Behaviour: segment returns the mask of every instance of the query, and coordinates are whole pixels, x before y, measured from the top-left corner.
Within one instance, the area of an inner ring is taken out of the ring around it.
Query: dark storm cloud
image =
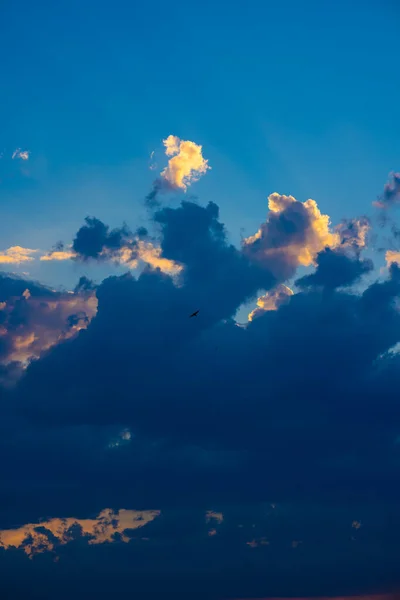
[[[19,388],[19,403],[32,419],[62,426],[128,424],[138,436],[131,448],[147,440],[160,440],[152,449],[135,459],[137,468],[157,469],[157,461],[169,456],[175,470],[173,487],[161,490],[167,502],[190,481],[190,489],[207,494],[204,480],[214,480],[206,468],[197,482],[190,477],[177,481],[176,473],[187,468],[173,449],[194,446],[218,452],[238,452],[236,471],[227,469],[225,482],[226,493],[241,493],[243,478],[253,476],[262,464],[269,472],[268,480],[249,487],[249,494],[262,495],[268,491],[290,496],[299,494],[299,484],[322,495],[345,493],[345,481],[351,472],[354,493],[365,493],[374,483],[372,465],[382,460],[380,493],[386,495],[395,467],[394,443],[400,423],[388,398],[386,407],[380,401],[380,413],[389,412],[391,417],[377,433],[370,421],[377,398],[363,405],[371,377],[379,381],[383,354],[400,340],[400,317],[394,302],[399,293],[398,271],[393,267],[388,281],[371,285],[362,295],[334,291],[337,286],[348,285],[371,266],[326,252],[320,255],[312,283],[332,288],[329,296],[314,288],[292,296],[288,305],[269,312],[242,329],[230,319],[238,305],[275,280],[270,274],[227,243],[222,225],[218,222],[218,208],[212,204],[205,208],[185,202],[178,210],[165,209],[154,216],[162,231],[161,247],[165,256],[186,265],[179,287],[157,270],[147,270],[137,279],[129,276],[109,278],[96,290],[99,304],[97,317],[75,342],[56,348],[44,359],[32,365]],[[195,321],[187,318],[197,307],[201,310]],[[352,466],[341,482],[345,462]],[[369,479],[362,474],[371,466]]]
[[[393,264],[386,281],[373,283],[362,294],[343,289],[372,268],[370,263],[360,257],[359,229],[345,227],[333,234],[314,202],[300,208],[292,198],[275,195],[275,212],[241,251],[229,244],[215,203],[203,207],[185,201],[176,209],[165,208],[154,213],[163,257],[184,265],[177,282],[157,268],[146,267],[137,279],[130,275],[109,278],[96,288],[97,317],[69,343],[59,345],[30,365],[17,387],[7,393],[1,432],[0,514],[3,528],[51,516],[84,518],[105,508],[161,509],[163,518],[151,525],[149,550],[129,544],[92,549],[78,540],[75,549],[89,574],[98,573],[98,590],[116,590],[115,572],[132,579],[132,565],[136,565],[135,580],[155,596],[160,591],[151,584],[188,594],[196,582],[219,597],[240,594],[277,594],[281,579],[294,582],[290,592],[319,593],[328,577],[339,582],[334,591],[376,584],[380,576],[387,582],[396,575],[396,538],[400,533],[398,518],[391,519],[391,526],[357,533],[355,544],[364,539],[362,550],[353,544],[350,520],[360,518],[370,523],[384,512],[394,516],[398,492],[400,413],[398,406],[400,359],[389,350],[400,340],[400,270]],[[296,266],[316,259],[316,273],[300,280],[302,291],[291,296],[289,302],[258,317],[242,329],[232,320],[238,306],[294,274]],[[288,528],[288,513],[281,513],[277,521],[265,523],[249,506],[267,501],[306,507],[310,516],[298,515],[297,526]],[[227,516],[216,535],[193,525],[192,516],[236,503],[242,508],[241,522]],[[93,223],[81,239],[81,252],[96,258],[105,242],[114,250],[123,238]],[[325,527],[333,543],[321,542],[321,527],[315,514],[332,515],[332,507],[347,504],[347,513]],[[64,581],[72,560],[66,558],[66,567],[45,567],[55,582]],[[133,434],[130,440],[118,447],[109,443],[125,427]],[[92,291],[93,284],[82,279],[75,292]],[[234,537],[245,520],[249,526],[244,537]],[[185,541],[184,530],[193,526],[193,539]],[[272,546],[256,545],[269,534]],[[309,583],[317,564],[320,580]],[[195,319],[187,318],[195,309],[200,311]],[[365,515],[353,515],[363,506]],[[9,549],[0,560],[8,561]],[[311,497],[317,508],[308,507]]]
[[[314,273],[304,276],[296,281],[296,285],[301,288],[322,286],[327,289],[333,289],[352,285],[364,275],[373,270],[373,264],[371,260],[367,259],[354,258],[339,251],[332,250],[328,248],[317,255],[317,267]]]

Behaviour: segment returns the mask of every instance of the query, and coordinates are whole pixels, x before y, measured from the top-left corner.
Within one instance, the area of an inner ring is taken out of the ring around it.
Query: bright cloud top
[[[37,554],[52,551],[58,546],[67,544],[81,535],[87,538],[89,544],[113,543],[117,539],[116,534],[120,534],[118,539],[127,544],[131,539],[128,535],[124,534],[125,530],[140,529],[160,515],[160,511],[156,510],[140,511],[122,509],[115,512],[110,509],[104,509],[95,519],[55,518],[38,523],[27,524],[15,529],[0,530],[0,546],[6,549],[13,548],[21,549],[31,558]],[[76,527],[80,531],[77,535]]]
[[[185,190],[192,183],[196,181],[211,168],[208,164],[208,160],[204,159],[202,155],[202,146],[190,141],[181,140],[176,136],[171,135],[163,141],[165,148],[166,155],[171,157],[166,168],[162,171],[161,175],[171,186]]]
[[[288,287],[282,284],[281,284],[269,292],[262,296],[258,298],[257,302],[257,306],[248,316],[248,320],[251,321],[255,318],[259,317],[267,311],[271,311],[276,310],[282,305],[287,303],[292,295],[293,295],[293,291]]]
[[[19,264],[23,262],[29,262],[35,260],[31,255],[39,251],[35,249],[26,248],[16,245],[18,246],[13,246],[2,252],[0,252],[0,264]]]
[[[303,203],[298,201],[294,197],[273,193],[268,198],[269,213],[266,221],[253,236],[243,239],[243,250],[245,254],[270,269],[275,276],[281,279],[291,276],[298,266],[308,266],[315,264],[316,255],[327,247],[332,248],[340,246],[340,233],[330,231],[330,219],[328,215],[321,214],[316,202],[310,199]]]
[[[31,295],[28,287],[21,296],[8,298],[5,302],[0,302],[0,340],[2,344],[2,351],[0,355],[0,364],[6,365],[15,362],[19,363],[23,366],[27,366],[31,360],[39,358],[43,352],[64,340],[71,339],[82,329],[86,328],[96,313],[98,302],[95,294],[91,291],[87,293],[75,293],[71,292],[65,294],[48,292],[38,296]]]

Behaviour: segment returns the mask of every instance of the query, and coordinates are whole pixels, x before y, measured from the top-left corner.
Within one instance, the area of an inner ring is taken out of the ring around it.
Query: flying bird
[[[198,315],[199,311],[198,309],[197,311],[193,312],[190,316],[189,318],[196,317]]]

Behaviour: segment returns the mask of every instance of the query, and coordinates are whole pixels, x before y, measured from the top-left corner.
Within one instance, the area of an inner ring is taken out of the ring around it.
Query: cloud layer
[[[125,275],[108,277],[97,287],[84,277],[73,293],[54,292],[37,284],[5,276],[0,277],[0,355],[3,381],[11,378],[15,386],[1,386],[0,488],[7,491],[0,499],[4,565],[13,552],[45,560],[39,549],[57,545],[86,561],[95,556],[97,572],[115,582],[116,569],[121,576],[155,577],[177,592],[179,580],[212,581],[222,597],[229,597],[233,581],[239,594],[276,594],[283,582],[316,594],[330,576],[345,591],[382,581],[389,585],[396,581],[400,524],[397,513],[400,419],[398,396],[400,365],[395,347],[400,341],[400,269],[393,254],[386,275],[371,282],[373,263],[365,257],[371,224],[365,217],[347,220],[334,227],[313,199],[304,202],[276,193],[268,197],[269,213],[257,231],[238,248],[231,243],[215,202],[202,205],[185,199],[176,207],[156,207],[151,213],[148,230],[131,231],[126,225],[113,230],[96,218],[87,218],[70,247],[56,246],[43,260],[75,259],[90,268],[90,261],[110,260],[130,267]],[[131,526],[118,509],[122,507],[161,511],[146,524],[150,544],[139,550],[126,530],[137,527],[136,512],[129,511]],[[88,535],[114,544],[91,543],[90,555],[81,534],[70,538],[69,529],[76,527]],[[248,324],[239,327],[234,318],[239,307],[253,302]],[[174,159],[181,155],[183,141],[170,137],[166,149]],[[321,582],[302,582],[299,573],[315,574],[317,564]],[[92,520],[107,505],[111,510]],[[21,377],[12,376],[15,363]]]

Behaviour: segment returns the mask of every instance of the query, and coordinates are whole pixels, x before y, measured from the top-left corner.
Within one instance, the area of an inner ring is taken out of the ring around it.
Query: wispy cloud
[[[34,260],[33,254],[37,253],[39,251],[36,249],[32,249],[26,248],[19,246],[13,246],[0,253],[0,264],[19,264],[25,262],[29,262]]]
[[[17,148],[13,153],[12,155],[12,159],[20,159],[25,161],[29,159],[30,153],[30,151],[28,150],[22,150],[21,148]]]
[[[111,509],[105,509],[94,519],[62,518],[56,518],[36,523],[30,523],[15,529],[8,529],[0,530],[0,547],[7,549],[13,548],[22,549],[31,559],[37,554],[54,551],[58,546],[65,545],[81,536],[85,538],[90,545],[116,542],[118,540],[125,543],[129,542],[131,538],[124,531],[142,528],[160,515],[160,510],[149,510],[139,511],[122,509],[116,512]]]
[[[20,363],[22,367],[26,367],[32,360],[40,357],[42,353],[62,341],[73,338],[80,330],[86,328],[96,313],[98,304],[97,298],[93,290],[83,290],[75,292],[59,293],[43,288],[42,293],[31,293],[29,283],[26,283],[27,287],[20,296],[11,296],[1,303],[0,307],[1,313],[0,338],[2,345],[0,355],[0,364],[7,365],[14,362]]]
[[[384,186],[383,192],[377,201],[373,202],[373,205],[379,208],[389,208],[394,205],[400,203],[400,172],[392,172],[390,175],[390,179]]]
[[[271,311],[276,310],[282,305],[288,303],[291,295],[293,295],[293,291],[288,287],[282,284],[280,284],[275,288],[257,299],[257,307],[251,311],[248,316],[248,320],[251,321],[255,318],[259,317],[267,311]]]

